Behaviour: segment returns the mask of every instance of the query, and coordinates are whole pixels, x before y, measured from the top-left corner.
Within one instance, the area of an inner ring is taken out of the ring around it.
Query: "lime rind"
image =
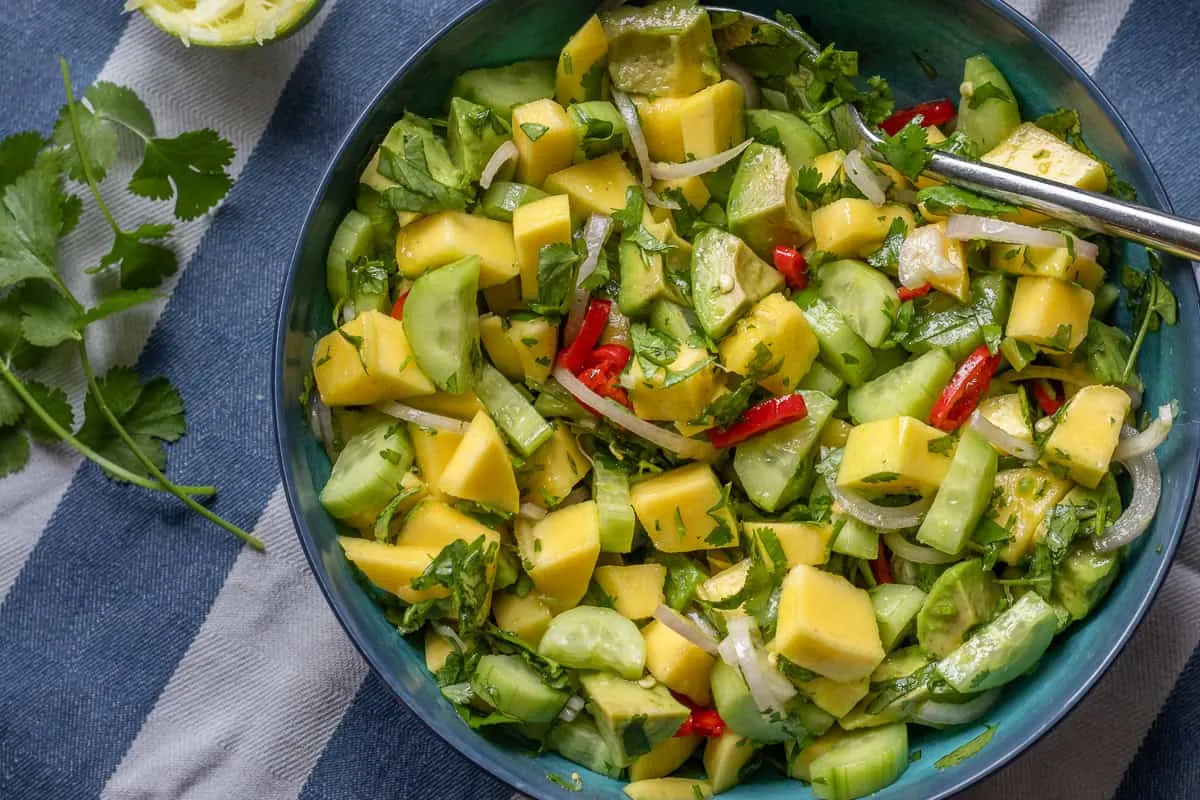
[[[300,28],[313,16],[324,0],[127,0],[125,11],[139,11],[161,29],[178,38],[185,44],[206,47],[241,47],[265,44],[286,37]]]

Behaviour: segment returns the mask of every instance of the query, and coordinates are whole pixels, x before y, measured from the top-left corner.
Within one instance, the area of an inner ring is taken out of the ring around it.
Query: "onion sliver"
[[[598,264],[600,254],[612,227],[612,218],[606,215],[592,214],[585,225],[583,236],[586,247],[586,256],[578,271],[573,300],[564,327],[564,341],[568,344],[573,341],[578,332],[584,318],[590,297],[590,292],[582,288],[582,284],[595,270]]]
[[[1121,461],[1130,474],[1133,492],[1130,502],[1121,515],[1103,534],[1095,544],[1097,552],[1111,552],[1129,544],[1147,530],[1157,510],[1161,498],[1162,480],[1157,460],[1152,451],[1140,456]],[[1132,438],[1137,432],[1128,426],[1123,430],[1127,438]]]
[[[876,174],[866,162],[861,152],[856,149],[851,151],[845,156],[843,164],[846,175],[854,186],[875,206],[880,207],[886,203],[886,190],[891,182],[888,177]]]
[[[676,163],[656,162],[652,163],[650,169],[650,175],[656,179],[665,180],[678,180],[702,175],[715,170],[739,156],[754,140],[749,138],[738,145],[715,155],[705,158],[692,161]]]
[[[467,430],[468,424],[460,420],[424,411],[396,402],[379,403],[374,407],[383,413],[393,417],[413,423],[423,427],[455,433],[463,433]]]
[[[556,366],[553,371],[554,378],[584,405],[592,409],[614,424],[684,458],[707,461],[717,457],[717,451],[709,444],[674,434],[638,417],[623,406],[592,391],[566,369]]]
[[[479,182],[481,188],[488,189],[492,183],[500,169],[507,163],[518,158],[518,151],[514,143],[510,140],[506,140],[494,152],[483,169]]]
[[[758,87],[750,73],[742,66],[728,58],[723,58],[720,63],[720,71],[725,77],[735,81],[742,87],[744,94],[744,104],[746,109],[755,109],[761,105],[761,94]]]
[[[659,604],[653,613],[653,617],[668,628],[711,655],[719,655],[719,644],[717,640],[705,632],[691,620],[681,615],[666,605]]]
[[[934,549],[909,542],[903,535],[896,531],[892,531],[884,534],[884,542],[892,552],[904,559],[915,563],[933,565],[950,563],[959,560],[959,556],[948,555]]]
[[[1121,462],[1151,453],[1165,441],[1173,425],[1173,412],[1170,404],[1160,406],[1157,417],[1144,431],[1123,439],[1119,442],[1111,459]]]
[[[1094,262],[1099,257],[1099,249],[1097,245],[1069,234],[1051,231],[998,219],[971,215],[955,214],[948,219],[946,236],[953,239],[968,240],[978,239],[1038,247],[1073,248],[1076,254]]]
[[[915,527],[920,524],[921,519],[932,504],[932,498],[924,498],[909,505],[898,507],[888,507],[875,504],[855,494],[839,488],[833,476],[827,476],[826,483],[832,497],[843,506],[847,513],[869,526],[883,530],[896,530]]]
[[[334,437],[331,412],[327,405],[323,402],[319,396],[314,396],[310,405],[311,427],[319,442],[326,448],[332,448]]]
[[[968,421],[968,427],[995,447],[1008,454],[1019,458],[1025,461],[1036,461],[1040,455],[1036,446],[1013,435],[986,419],[977,408],[971,415]]]
[[[912,721],[921,724],[937,727],[947,727],[965,724],[976,721],[988,712],[994,705],[1000,694],[1000,689],[994,689],[978,695],[963,703],[944,703],[930,700],[923,703],[915,709]]]
[[[641,172],[643,186],[649,186],[651,181],[651,162],[647,144],[636,107],[628,96],[623,91],[612,89],[612,97],[615,104],[626,125]]]
[[[749,616],[740,615],[730,617],[727,624],[729,635],[719,646],[719,655],[730,665],[740,670],[755,703],[761,712],[782,710],[787,701],[797,693],[795,687],[779,675],[754,642],[754,623]]]
[[[529,520],[537,521],[547,517],[548,511],[540,506],[529,502],[525,502],[520,505],[518,515]]]
[[[680,204],[672,199],[662,197],[647,186],[644,190],[645,201],[648,205],[674,211],[682,209]]]

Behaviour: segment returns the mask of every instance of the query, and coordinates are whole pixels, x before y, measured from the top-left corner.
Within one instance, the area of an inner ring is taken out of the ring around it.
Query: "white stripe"
[[[1101,2],[1064,2],[1060,0],[1007,0],[1010,4],[1034,22],[1067,50],[1087,72],[1093,73],[1098,67],[1104,53],[1132,4],[1132,0],[1105,0]]]
[[[273,494],[255,530],[268,546],[267,556],[243,549],[201,628],[102,794],[104,800],[227,800],[231,798],[286,800],[296,797],[367,673],[367,668],[341,629],[307,566],[289,516],[281,486]]]
[[[238,151],[230,171],[236,180],[265,130],[288,78],[335,3],[328,1],[317,19],[296,35],[269,48],[234,51],[184,47],[135,14],[97,78],[133,88],[146,103],[162,135],[174,135],[185,130],[214,126]],[[4,479],[0,493],[0,515],[7,523],[0,539],[0,602],[1,606],[83,460],[68,452],[35,446],[29,465],[22,473]],[[112,365],[136,362],[167,301],[160,300],[88,329],[89,350],[98,373]],[[82,302],[91,303],[102,280],[83,274],[84,269],[96,264],[111,245],[111,232],[88,196],[85,214],[77,230],[62,243],[59,260],[69,284]],[[123,189],[134,164],[121,162],[103,186],[104,195],[119,223],[128,228],[145,221],[171,222],[171,206],[133,196]],[[82,378],[72,353],[64,351],[33,376],[55,386],[72,387],[71,398],[79,417],[82,398]],[[173,243],[183,272],[213,220],[213,214],[177,226]],[[170,294],[179,276],[164,285],[163,294]],[[211,536],[226,535],[213,528]],[[76,86],[77,96],[86,87]]]

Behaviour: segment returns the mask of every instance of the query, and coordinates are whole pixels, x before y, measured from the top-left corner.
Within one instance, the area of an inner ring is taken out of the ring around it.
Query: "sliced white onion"
[[[718,646],[718,652],[726,663],[740,670],[758,710],[764,713],[781,710],[797,692],[796,688],[780,674],[769,662],[765,654],[754,641],[756,630],[752,619],[744,615],[737,615],[729,618],[727,625],[729,634]]]
[[[971,415],[968,421],[967,426],[981,437],[1003,452],[1026,461],[1036,461],[1040,455],[1036,446],[1013,435],[986,419],[977,408]]]
[[[567,723],[573,722],[577,717],[580,712],[572,709],[568,706],[564,706],[557,716],[558,720]]]
[[[681,163],[654,162],[650,168],[650,173],[654,178],[662,180],[677,180],[702,175],[715,170],[739,156],[754,140],[749,138],[738,145],[715,155],[705,158]]]
[[[347,299],[343,305],[341,311],[342,325],[347,324],[355,319],[357,314],[354,302]]]
[[[523,518],[535,521],[539,521],[547,516],[548,512],[547,510],[533,503],[528,502],[520,504],[518,515]]]
[[[760,91],[752,76],[745,68],[728,58],[723,58],[720,63],[720,71],[723,76],[737,82],[743,88],[745,109],[753,109],[761,106],[761,96]]]
[[[573,695],[568,701],[565,707],[577,713],[585,707],[585,701],[583,697],[579,695]]]
[[[612,95],[613,101],[626,124],[629,135],[639,166],[644,186],[649,186],[651,181],[651,162],[647,144],[636,107],[630,98],[623,91],[612,89]]]
[[[682,209],[679,203],[669,198],[665,198],[659,195],[647,186],[644,190],[645,201],[649,205],[674,211]]]
[[[434,632],[451,642],[460,652],[466,652],[467,648],[465,643],[454,629],[442,623],[436,623],[432,626]]]
[[[717,640],[703,631],[691,620],[681,615],[666,605],[659,604],[653,613],[653,617],[668,628],[711,655],[718,655],[719,644]]]
[[[518,158],[519,153],[512,140],[505,140],[494,152],[483,169],[479,182],[481,188],[488,189],[501,168],[507,163]]]
[[[682,457],[694,460],[713,460],[717,455],[716,449],[704,442],[686,438],[666,430],[640,418],[620,404],[595,393],[564,368],[556,366],[553,371],[554,378],[579,401],[616,425]]]
[[[595,270],[598,264],[600,254],[612,227],[612,218],[606,215],[592,214],[585,225],[583,236],[586,247],[586,255],[577,275],[573,301],[564,326],[564,341],[568,344],[573,341],[578,332],[584,318],[590,297],[590,292],[582,288],[582,284]]]
[[[696,625],[698,628],[715,641],[719,639],[719,633],[700,611],[694,609],[685,614],[686,618]]]
[[[1119,518],[1109,527],[1095,544],[1097,552],[1111,552],[1129,544],[1147,530],[1157,510],[1161,497],[1161,474],[1155,455],[1151,452],[1121,462],[1130,474],[1132,489],[1131,501]],[[1132,427],[1126,426],[1122,432],[1126,439],[1138,434]]]
[[[327,449],[332,447],[334,439],[331,411],[318,395],[314,394],[310,403],[310,425],[319,442]]]
[[[1165,441],[1173,425],[1173,412],[1171,406],[1167,404],[1159,407],[1158,416],[1144,431],[1123,439],[1118,443],[1111,459],[1121,462],[1151,453]]]
[[[422,427],[456,433],[465,433],[468,426],[466,422],[414,408],[397,402],[378,403],[375,408],[383,413],[393,417],[414,423]]]
[[[904,559],[916,563],[934,565],[949,563],[959,560],[959,556],[948,555],[932,548],[914,544],[910,542],[898,531],[891,531],[883,535],[884,541],[890,551]]]
[[[844,157],[843,167],[850,182],[875,206],[880,207],[886,203],[886,191],[892,182],[889,178],[875,173],[866,162],[860,150],[853,149]]]
[[[931,278],[937,277],[951,279],[959,275],[962,270],[945,257],[945,238],[937,225],[927,225],[918,228],[907,235],[901,246],[898,258],[898,279],[903,286],[909,289],[917,289],[930,282]]]
[[[974,722],[986,714],[994,705],[1000,694],[1000,689],[994,689],[978,695],[963,703],[946,703],[930,700],[924,702],[915,709],[912,721],[921,724],[934,727],[948,727]]]
[[[1068,235],[1073,241],[1073,247],[1076,254],[1094,262],[1099,256],[1099,248],[1094,243],[1066,234],[993,218],[970,215],[955,214],[950,217],[947,223],[947,236],[952,239],[965,240],[978,239],[1030,246],[1059,248],[1068,247]]]
[[[845,510],[849,514],[868,526],[882,530],[896,530],[915,527],[920,524],[921,519],[932,504],[932,497],[924,498],[908,505],[899,507],[888,507],[873,503],[858,495],[841,489],[832,475],[826,477],[826,483],[831,495]]]
[[[1135,386],[1127,385],[1120,387],[1129,395],[1131,402],[1131,409],[1136,410],[1141,408],[1143,399],[1142,392]]]

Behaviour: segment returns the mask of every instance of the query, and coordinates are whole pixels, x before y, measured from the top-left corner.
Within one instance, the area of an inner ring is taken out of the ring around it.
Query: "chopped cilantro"
[[[535,142],[548,132],[548,126],[538,123],[529,122],[523,123],[519,126],[522,131],[531,142]]]
[[[930,156],[926,149],[927,138],[925,129],[914,119],[908,123],[893,136],[882,133],[883,142],[877,148],[881,156],[890,164],[908,178],[915,180],[925,168],[929,161]]]
[[[974,87],[969,99],[969,107],[976,110],[989,100],[998,100],[1010,103],[1015,103],[1015,99],[1010,92],[996,84],[989,81]]]
[[[979,195],[959,187],[948,185],[936,185],[920,190],[917,194],[918,202],[923,204],[931,212],[938,215],[971,214],[986,216],[997,216],[1014,212],[1018,209],[1013,205]]]
[[[993,724],[987,726],[983,732],[966,743],[935,762],[935,767],[940,770],[954,766],[976,754],[990,742],[998,726]]]
[[[544,314],[565,314],[573,294],[577,268],[580,258],[570,244],[558,242],[543,246],[540,251],[538,261],[537,300],[530,305],[536,312]]]

